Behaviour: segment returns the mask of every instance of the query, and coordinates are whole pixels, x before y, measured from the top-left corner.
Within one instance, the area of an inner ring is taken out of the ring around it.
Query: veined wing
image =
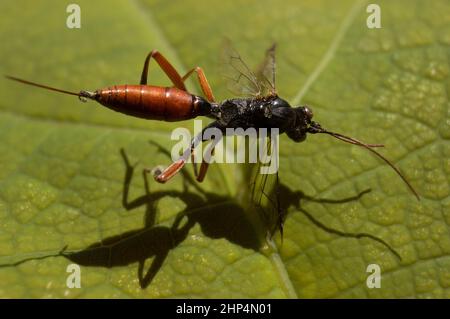
[[[276,45],[274,42],[266,51],[265,57],[261,64],[260,64],[256,70],[256,74],[258,82],[260,86],[263,90],[263,95],[276,95],[275,77],[276,73],[276,62],[275,57]]]
[[[234,94],[241,97],[258,97],[276,94],[275,85],[275,44],[270,47],[266,52],[265,58],[254,73],[249,66],[245,62],[237,51],[231,44],[230,40],[224,40],[221,58],[221,71],[227,82],[227,88]]]
[[[280,202],[278,191],[279,187],[278,164],[275,172],[271,174],[264,173],[262,172],[266,166],[264,165],[270,165],[268,156],[270,156],[270,161],[278,161],[278,154],[272,147],[272,139],[268,135],[266,144],[260,142],[259,146],[264,145],[264,153],[259,154],[266,154],[255,166],[252,172],[251,194],[250,195],[252,203],[261,213],[262,219],[270,234],[273,235],[277,229],[280,230],[281,236],[283,233],[284,214]],[[277,143],[273,144],[278,147]]]

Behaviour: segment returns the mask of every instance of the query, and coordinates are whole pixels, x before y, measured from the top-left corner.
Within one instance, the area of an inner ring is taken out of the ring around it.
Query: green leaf
[[[170,123],[142,120],[118,114],[93,103],[81,103],[76,99],[1,79],[0,139],[0,297],[220,297],[291,298],[302,297],[450,297],[450,204],[449,200],[450,150],[449,74],[450,8],[448,1],[378,1],[382,11],[382,29],[367,29],[367,3],[362,1],[315,2],[279,1],[137,1],[77,1],[81,8],[81,29],[66,28],[66,3],[53,1],[15,1],[0,4],[1,72],[68,90],[94,89],[116,84],[137,84],[145,56],[152,48],[161,51],[182,73],[197,65],[202,66],[218,99],[229,97],[216,65],[224,35],[231,39],[248,63],[256,66],[273,40],[277,42],[277,92],[294,105],[309,104],[314,111],[315,119],[327,128],[372,143],[387,144],[380,152],[396,163],[422,197],[418,203],[398,176],[370,153],[327,136],[311,136],[298,146],[283,135],[281,139],[280,179],[283,186],[282,203],[289,208],[282,242],[278,235],[267,241],[256,211],[247,208],[248,182],[240,165],[213,164],[203,184],[194,184],[190,167],[164,186],[151,181],[146,189],[141,169],[169,163],[170,131],[180,126],[192,129],[192,122]],[[67,265],[74,263],[81,265],[81,289],[67,287]],[[378,264],[381,269],[381,288],[369,289],[366,284],[368,264]],[[169,82],[153,63],[150,67],[149,83],[167,86]],[[401,255],[401,262],[386,246],[370,238],[350,238],[347,233],[367,233],[382,239]],[[313,202],[309,197],[339,200],[357,195],[370,187],[371,191],[357,200],[340,203]],[[129,205],[123,205],[122,196],[129,177]],[[191,91],[200,92],[193,80],[188,86]],[[121,148],[129,162],[128,169]]]

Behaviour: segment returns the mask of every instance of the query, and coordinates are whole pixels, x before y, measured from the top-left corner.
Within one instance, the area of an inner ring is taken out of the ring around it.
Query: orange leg
[[[182,159],[179,159],[171,164],[171,165],[162,171],[158,171],[154,172],[154,178],[157,182],[162,183],[164,183],[171,179],[174,176],[184,167],[186,160]],[[145,168],[145,172],[148,173],[151,171]]]
[[[203,71],[201,67],[196,67],[187,72],[182,78],[183,82],[190,76],[191,76],[193,72],[196,72],[198,80],[202,90],[209,102],[215,102],[215,99],[211,88]]]
[[[198,182],[202,182],[204,179],[206,175],[207,171],[209,167],[209,163],[207,162],[203,159],[202,163],[201,164],[199,173],[195,172],[196,179]],[[214,153],[214,146],[212,146],[211,151],[211,155],[215,154]],[[195,168],[195,164],[194,162],[194,166]]]
[[[194,169],[194,174],[198,182],[202,182],[204,179],[206,175],[210,163],[205,161],[205,158],[202,159],[202,161],[199,172],[197,171],[197,167],[193,150],[192,149],[191,156],[191,157]],[[220,140],[220,138],[216,137],[216,138],[212,140],[212,144],[208,147],[210,147],[210,155],[214,155],[215,146],[217,145]],[[215,122],[214,122],[203,130],[202,135],[203,136],[204,131],[209,128],[218,128]],[[206,141],[208,140],[202,140],[202,142]]]
[[[197,166],[195,160],[194,152],[192,149],[191,158],[194,170],[194,174],[198,182],[202,182],[204,179],[206,175],[207,171],[209,167],[209,162],[206,162],[204,158],[203,159],[199,171],[197,170]],[[211,147],[211,155],[215,154],[214,153],[215,145],[216,143],[212,142],[214,143]]]
[[[207,140],[203,140],[203,136],[206,129],[214,127],[218,128],[215,121],[208,126],[203,129],[203,131],[192,140],[190,148],[186,149],[183,154],[179,159],[175,161],[165,169],[161,171],[159,170],[154,173],[154,178],[157,182],[161,183],[165,183],[178,173],[182,169],[186,163],[187,159],[191,156],[194,168],[194,173],[198,182],[202,182],[206,175],[209,164],[203,158],[200,168],[199,173],[197,170],[194,153],[195,148],[197,147],[199,143],[206,141]],[[215,153],[214,152],[214,148],[219,140],[214,140],[212,145],[211,154]],[[146,173],[151,170],[146,169]]]
[[[160,183],[165,183],[179,172],[184,166],[186,162],[185,158],[181,158],[174,162],[168,167],[162,171],[156,171],[154,175],[155,180]],[[191,158],[193,163],[194,169],[194,174],[198,182],[202,182],[206,175],[209,165],[210,164],[203,159],[198,173],[197,168],[195,161],[194,152],[194,148],[191,148]],[[211,151],[212,155],[214,152],[214,146]],[[146,172],[150,172],[147,169]]]
[[[198,67],[193,68],[182,77],[164,56],[156,50],[152,50],[148,55],[145,60],[140,83],[142,85],[146,85],[147,83],[148,68],[150,60],[152,56],[162,69],[171,80],[174,86],[182,90],[187,91],[184,82],[194,72],[196,72],[198,80],[202,90],[206,97],[210,102],[214,102],[215,100],[212,90],[202,69]],[[184,166],[187,160],[187,149],[182,157],[162,171],[157,170],[154,174],[154,177],[157,182],[164,183],[166,182],[178,173]],[[207,163],[203,160],[200,168],[200,172],[198,173],[195,163],[194,150],[196,146],[194,140],[191,145],[190,152],[194,168],[194,172],[196,177],[199,182],[203,181],[207,171],[209,163]],[[150,169],[145,169],[144,172],[149,173]],[[212,152],[215,151],[213,147]]]
[[[145,60],[143,69],[140,82],[141,85],[146,85],[147,83],[148,68],[151,57],[155,59],[155,60],[170,79],[176,88],[186,91],[186,88],[180,75],[167,59],[160,53],[156,50],[152,50],[148,55]]]
[[[197,66],[185,74],[182,79],[184,81],[195,72],[201,88],[205,96],[209,102],[216,102],[210,86],[202,68]],[[209,164],[203,160],[200,169],[200,173],[198,173],[197,168],[196,162],[195,161],[194,154],[192,151],[191,157],[194,169],[194,173],[196,177],[197,181],[202,182],[206,174]],[[212,151],[214,151],[214,147]]]
[[[209,167],[209,163],[207,163],[203,161],[200,167],[200,170],[199,175],[196,176],[196,180],[199,182],[203,182],[204,179],[206,175],[207,171],[207,170]]]
[[[157,182],[161,183],[165,183],[178,173],[184,166],[189,156],[193,157],[193,152],[196,146],[202,141],[203,131],[193,139],[189,148],[185,150],[182,156],[162,171],[158,170],[154,172],[154,178]],[[144,170],[148,173],[150,172],[149,168]]]

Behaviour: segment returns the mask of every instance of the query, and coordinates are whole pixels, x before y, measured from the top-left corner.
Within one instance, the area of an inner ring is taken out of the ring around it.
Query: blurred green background
[[[91,102],[82,104],[75,98],[24,86],[4,79],[0,80],[0,297],[59,298],[174,298],[194,297],[215,298],[245,297],[301,298],[450,298],[450,203],[449,199],[450,151],[449,71],[450,9],[449,1],[380,1],[382,29],[367,29],[367,1],[106,1],[76,1],[81,8],[81,29],[67,29],[67,1],[3,1],[0,5],[0,72],[70,90],[91,90],[115,84],[138,84],[144,58],[152,48],[160,51],[183,73],[195,65],[203,67],[218,100],[230,97],[217,65],[223,38],[228,36],[249,65],[258,65],[270,43],[277,42],[277,87],[279,95],[295,105],[311,104],[316,120],[328,128],[370,142],[385,143],[382,153],[398,165],[423,198],[418,203],[395,173],[369,153],[325,136],[311,136],[301,145],[281,137],[280,180],[285,186],[282,198],[289,211],[282,243],[279,234],[266,242],[257,214],[245,200],[249,188],[244,167],[233,165],[212,165],[203,185],[191,183],[191,166],[169,183],[161,186],[151,181],[146,191],[141,169],[169,163],[170,131],[178,125],[192,129],[192,122],[168,123],[141,120],[115,113]],[[326,227],[349,233],[367,232],[388,242],[402,257],[401,262],[384,246],[368,238],[354,239],[328,232]],[[316,203],[298,197],[300,191],[311,197],[338,199],[354,196],[369,187],[372,191],[356,201],[337,204]],[[66,287],[66,266],[74,262],[81,264],[81,289]],[[382,277],[380,289],[369,289],[366,284],[368,264],[379,264]],[[170,83],[154,63],[150,66],[149,84],[165,85]],[[131,176],[129,205],[122,205],[126,178]],[[320,227],[292,204],[300,199],[301,207],[325,227]],[[135,172],[128,169],[120,151],[122,147]],[[199,92],[194,80],[187,85],[192,92]],[[65,245],[68,256],[57,256]]]

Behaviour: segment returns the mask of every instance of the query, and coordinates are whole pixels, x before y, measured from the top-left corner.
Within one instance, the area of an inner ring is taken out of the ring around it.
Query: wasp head
[[[295,121],[293,121],[293,125],[286,132],[289,138],[296,142],[301,142],[305,140],[306,136],[309,131],[309,128],[312,122],[313,113],[311,109],[307,106],[301,106],[294,109],[295,111]]]

